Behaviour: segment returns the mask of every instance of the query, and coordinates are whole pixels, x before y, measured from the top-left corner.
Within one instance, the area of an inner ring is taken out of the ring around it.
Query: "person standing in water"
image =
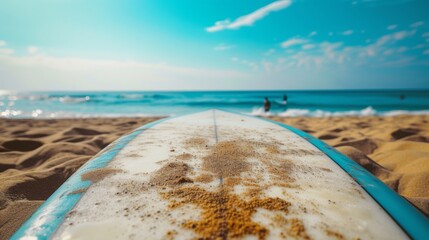
[[[264,100],[264,110],[265,112],[269,112],[270,110],[271,104],[267,97],[265,97]]]
[[[284,105],[287,105],[288,99],[287,95],[285,93],[283,96],[283,101]]]
[[[288,97],[285,93],[283,96],[283,101],[284,109],[282,110],[286,111],[287,110],[288,98]]]

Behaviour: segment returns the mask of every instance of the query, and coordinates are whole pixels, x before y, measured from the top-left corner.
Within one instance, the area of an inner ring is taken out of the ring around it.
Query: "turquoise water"
[[[158,116],[173,115],[213,108],[218,108],[256,115],[307,116],[326,116],[349,115],[357,116],[376,115],[392,115],[404,113],[411,114],[429,114],[429,90],[385,90],[369,91],[365,90],[341,91],[243,91],[183,92],[25,92],[3,92],[0,96],[0,113],[1,117],[18,118],[53,118],[76,117],[104,117],[127,116]],[[271,109],[269,113],[264,113],[262,106],[264,97],[268,97],[271,102]],[[285,93],[288,98],[287,105],[282,101]]]

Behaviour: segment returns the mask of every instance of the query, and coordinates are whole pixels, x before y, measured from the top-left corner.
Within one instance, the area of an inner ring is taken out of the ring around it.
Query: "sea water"
[[[0,116],[10,118],[59,118],[92,117],[145,116],[171,116],[214,108],[229,110],[254,115],[305,116],[360,116],[410,114],[429,114],[429,90],[320,90],[316,91],[194,91],[118,92],[15,92],[1,91],[0,96]],[[264,97],[268,98],[271,103],[271,110],[267,114],[263,108]],[[284,95],[287,95],[287,101],[283,100]]]

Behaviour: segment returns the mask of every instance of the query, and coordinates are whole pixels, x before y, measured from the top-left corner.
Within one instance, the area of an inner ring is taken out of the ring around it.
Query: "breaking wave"
[[[416,111],[402,110],[380,111],[377,111],[369,105],[369,107],[360,110],[340,111],[326,111],[318,109],[317,110],[301,109],[289,109],[282,112],[264,112],[264,108],[254,108],[250,114],[256,116],[270,116],[293,117],[298,117],[302,116],[311,117],[324,117],[347,116],[391,116],[407,114],[408,115],[429,115],[429,110],[420,110]]]

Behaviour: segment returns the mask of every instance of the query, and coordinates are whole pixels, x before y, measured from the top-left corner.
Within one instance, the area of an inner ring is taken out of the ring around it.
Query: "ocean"
[[[316,91],[194,91],[118,92],[13,92],[1,91],[0,96],[0,116],[8,118],[54,118],[144,116],[171,116],[213,108],[224,109],[254,115],[305,116],[321,117],[326,116],[358,116],[412,114],[429,114],[429,90],[318,90]],[[263,110],[263,98],[267,96],[271,103],[271,110],[267,114]],[[287,95],[287,104],[283,100],[283,95]]]

